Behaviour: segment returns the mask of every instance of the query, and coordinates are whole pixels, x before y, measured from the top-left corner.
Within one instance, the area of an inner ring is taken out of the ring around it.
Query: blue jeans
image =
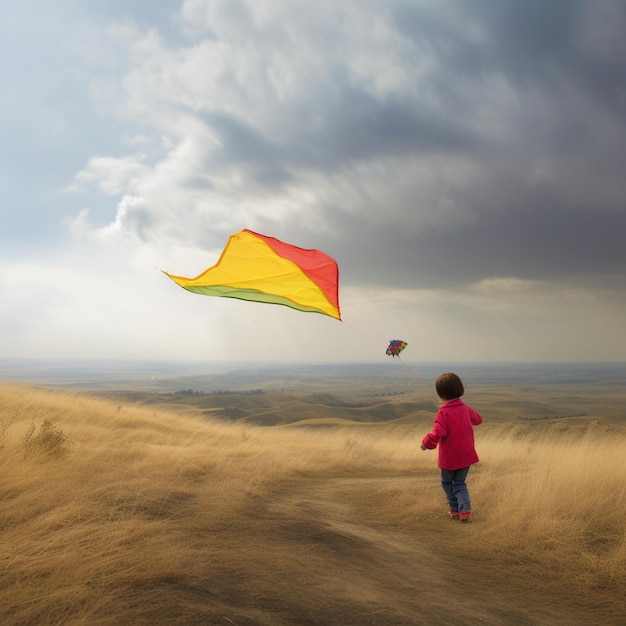
[[[465,481],[470,468],[467,467],[455,470],[441,470],[441,479],[442,487],[446,495],[451,512],[467,512],[471,511],[471,506],[469,493]]]

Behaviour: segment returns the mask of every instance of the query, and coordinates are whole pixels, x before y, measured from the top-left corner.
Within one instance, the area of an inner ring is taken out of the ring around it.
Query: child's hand
[[[428,449],[423,445],[425,444],[421,444],[421,449],[425,451],[426,450]]]

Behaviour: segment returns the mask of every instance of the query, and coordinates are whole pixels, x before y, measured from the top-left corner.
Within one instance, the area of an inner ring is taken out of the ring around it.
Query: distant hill
[[[348,423],[371,423],[399,421],[407,422],[430,420],[438,408],[432,399],[413,398],[410,394],[389,397],[347,398],[328,393],[276,392],[257,393],[237,392],[203,394],[197,393],[179,393],[159,394],[140,392],[106,392],[96,394],[121,402],[130,402],[145,406],[177,411],[192,415],[207,416],[268,426],[313,420],[330,420]]]
[[[113,392],[99,392],[98,395],[121,402],[128,402],[195,415],[268,426],[323,420],[335,422],[369,424],[378,423],[398,423],[411,424],[432,422],[439,405],[432,391],[423,389],[415,392],[377,395],[348,395],[337,392],[253,391],[249,390],[205,393],[185,389],[183,393]],[[535,422],[548,421],[583,422],[596,420],[609,422],[626,423],[626,390],[612,385],[568,384],[561,383],[557,385],[525,386],[472,386],[463,398],[482,414],[486,422]]]

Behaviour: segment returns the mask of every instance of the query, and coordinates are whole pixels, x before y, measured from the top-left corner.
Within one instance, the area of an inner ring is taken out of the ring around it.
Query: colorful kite
[[[250,301],[284,305],[300,311],[320,313],[341,320],[338,296],[338,266],[334,259],[321,251],[313,249],[304,249],[246,229],[231,235],[217,263],[194,278],[182,277],[163,272],[180,286],[191,292],[204,295],[234,298]]]
[[[386,354],[391,356],[395,358],[397,356],[408,346],[407,342],[400,340],[391,340],[386,350]]]

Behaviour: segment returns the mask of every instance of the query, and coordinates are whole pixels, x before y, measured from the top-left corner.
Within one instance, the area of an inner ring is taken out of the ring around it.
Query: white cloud
[[[141,180],[150,170],[141,163],[141,157],[129,156],[118,158],[97,156],[91,158],[85,168],[76,174],[73,185],[68,188],[69,191],[79,191],[91,185],[95,186],[108,195],[119,195],[130,189],[136,188]]]

